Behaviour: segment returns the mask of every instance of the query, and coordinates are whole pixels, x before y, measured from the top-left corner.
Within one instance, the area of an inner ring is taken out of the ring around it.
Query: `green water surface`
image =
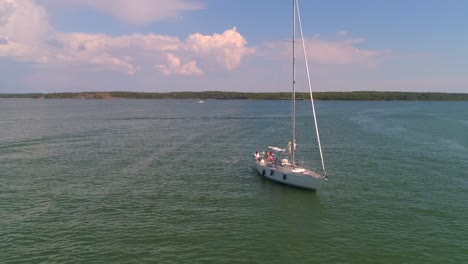
[[[0,263],[468,263],[468,102],[348,102],[320,101],[316,103],[326,165],[331,173],[330,179],[319,192],[310,192],[277,184],[261,178],[254,169],[251,154],[270,145],[285,146],[290,139],[289,101],[208,100],[203,104],[190,100],[56,100],[0,99]],[[309,102],[298,102],[298,162],[319,167],[320,161]]]

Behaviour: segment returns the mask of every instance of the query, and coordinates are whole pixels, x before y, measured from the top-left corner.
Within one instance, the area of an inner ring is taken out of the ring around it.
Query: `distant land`
[[[22,98],[45,99],[196,99],[200,100],[211,99],[227,100],[230,99],[253,100],[289,100],[291,97],[291,93],[280,92],[274,93],[257,93],[235,92],[207,91],[202,92],[180,92],[158,93],[136,92],[87,92],[65,93],[36,93],[14,94],[0,94],[0,98]],[[315,92],[313,95],[315,100],[354,100],[377,101],[403,100],[424,101],[468,101],[468,94],[464,93],[442,93],[426,92],[422,93],[416,92],[387,92],[365,91],[354,91],[352,92]],[[295,97],[299,100],[309,100],[309,93],[297,93]]]

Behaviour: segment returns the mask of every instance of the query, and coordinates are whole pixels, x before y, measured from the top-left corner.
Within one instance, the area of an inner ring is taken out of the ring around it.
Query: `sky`
[[[211,91],[274,92],[291,90],[292,0],[0,0],[0,93],[16,93],[102,91],[167,92],[178,91]],[[468,1],[458,0],[391,0],[327,0],[302,0],[299,4],[313,91],[400,91],[423,92],[453,92],[468,93]],[[298,91],[307,91],[303,52],[297,52],[297,75]],[[295,45],[297,51],[303,51],[298,41]]]

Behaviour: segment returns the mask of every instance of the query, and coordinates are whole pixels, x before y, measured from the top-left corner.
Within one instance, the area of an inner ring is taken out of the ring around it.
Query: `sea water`
[[[329,179],[317,193],[285,186],[263,179],[253,168],[252,153],[270,146],[285,147],[291,139],[290,103],[285,101],[209,100],[202,104],[195,100],[58,100],[2,99],[0,103],[0,263],[468,263],[468,102],[376,102],[316,101],[318,120],[326,166],[330,173]],[[298,163],[322,169],[309,102],[298,102],[297,119]]]

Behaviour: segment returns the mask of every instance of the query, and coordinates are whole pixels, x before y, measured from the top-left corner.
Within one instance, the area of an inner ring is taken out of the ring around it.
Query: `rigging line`
[[[297,0],[294,0],[296,4],[297,13],[302,43],[307,74],[307,77],[311,102],[315,125],[317,138],[318,142],[321,159],[323,172],[327,177],[327,173],[325,167],[322,149],[320,139],[319,131],[318,126],[315,109],[312,90],[310,76],[308,63],[305,45],[300,14],[299,8],[299,4]]]

